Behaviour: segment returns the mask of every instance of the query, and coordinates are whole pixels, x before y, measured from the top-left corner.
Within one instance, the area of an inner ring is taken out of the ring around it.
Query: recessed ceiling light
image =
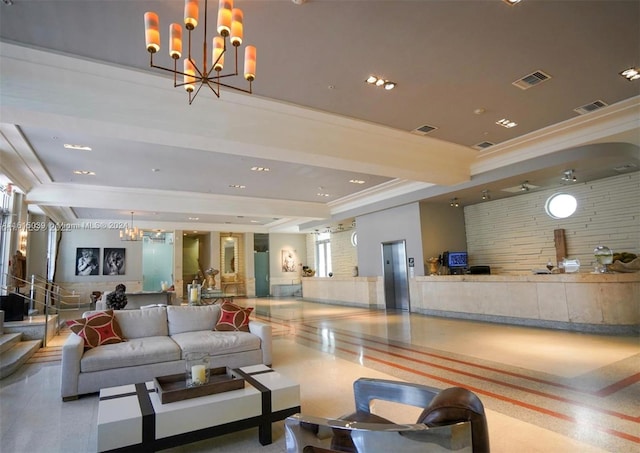
[[[188,220],[195,221],[199,220],[199,217],[189,217]]]
[[[502,119],[496,122],[496,124],[500,125],[506,128],[511,128],[517,126],[517,123],[505,118]]]
[[[366,83],[380,87],[384,87],[386,91],[387,90],[392,90],[397,85],[396,82],[390,81],[380,77],[374,75],[370,75],[365,81]]]
[[[255,220],[251,220],[250,223],[259,223],[259,221]]]
[[[246,187],[245,185],[231,184],[228,186],[231,188],[241,189],[245,189]]]
[[[317,196],[325,197],[329,197],[330,195],[327,193],[317,193]]]
[[[506,3],[511,6],[512,6],[520,2],[522,0],[502,0]]]
[[[95,172],[86,170],[74,170],[73,173],[79,175],[91,175],[91,176],[95,175]]]
[[[92,149],[91,147],[83,145],[71,144],[63,144],[64,148],[68,149],[79,150],[91,151]]]
[[[628,80],[631,81],[640,79],[640,68],[637,68],[631,67],[619,73],[620,75],[624,77]]]
[[[356,179],[352,179],[348,181],[351,183],[356,184],[364,184],[365,182],[366,181]]]
[[[269,167],[253,166],[255,167],[251,167],[252,172],[253,171],[262,172],[269,172],[270,170],[270,168]]]

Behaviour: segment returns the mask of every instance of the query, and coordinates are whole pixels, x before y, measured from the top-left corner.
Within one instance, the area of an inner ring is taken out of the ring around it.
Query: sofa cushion
[[[123,334],[118,322],[114,317],[113,309],[94,313],[80,319],[65,321],[72,332],[83,338],[85,349],[94,348],[98,346],[119,343],[124,341]]]
[[[212,330],[219,316],[220,307],[216,305],[209,305],[205,306],[167,306],[168,327],[169,335],[174,335],[186,332],[205,330]]]
[[[219,332],[208,330],[191,332],[185,332],[170,336],[179,346],[182,351],[183,359],[187,353],[205,353],[210,356],[222,355],[259,349],[261,345],[261,341],[259,337],[250,333],[237,331],[229,332]]]
[[[152,308],[143,310],[138,309],[132,310],[119,310],[115,311],[115,316],[119,324],[125,338],[131,339],[155,336],[168,336],[167,319],[166,308]]]
[[[177,360],[181,360],[181,351],[177,344],[167,336],[153,336],[151,337],[132,339],[122,343],[106,345],[91,349],[85,352],[81,360],[80,366],[81,372],[93,372],[102,370],[144,365]]]
[[[252,307],[248,308],[244,308],[229,302],[225,302],[220,307],[220,315],[215,326],[215,331],[240,331],[249,332],[249,317],[253,309]]]

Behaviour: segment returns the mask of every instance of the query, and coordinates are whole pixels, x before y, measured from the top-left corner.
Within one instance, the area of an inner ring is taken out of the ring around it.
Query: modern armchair
[[[454,387],[443,390],[417,384],[379,379],[361,378],[354,382],[355,413],[335,419],[330,419],[297,414],[285,420],[287,453],[324,453],[337,452],[376,453],[401,452],[405,453],[428,452],[489,453],[489,438],[484,408],[478,397],[466,388]],[[370,412],[371,403],[374,399],[409,405],[424,409],[415,424],[398,424]]]

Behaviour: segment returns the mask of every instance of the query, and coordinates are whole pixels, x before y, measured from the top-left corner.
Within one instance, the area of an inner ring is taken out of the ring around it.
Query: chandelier
[[[124,229],[119,231],[119,234],[121,241],[138,241],[142,240],[143,236],[143,231],[133,226],[133,210],[131,213],[131,228],[127,227]]]
[[[219,99],[220,88],[224,87],[251,94],[252,90],[252,83],[255,78],[256,64],[256,47],[246,45],[244,55],[244,77],[248,82],[248,89],[238,88],[222,81],[228,78],[238,76],[238,49],[242,43],[243,35],[243,12],[238,8],[233,8],[233,0],[219,0],[219,6],[217,18],[217,34],[212,38],[211,65],[208,65],[208,39],[207,34],[208,0],[204,0],[204,24],[202,61],[198,65],[192,54],[192,32],[198,24],[199,8],[198,0],[185,0],[184,15],[184,23],[188,33],[187,48],[187,56],[183,62],[182,72],[178,68],[178,61],[182,56],[183,45],[181,24],[171,23],[169,27],[169,55],[173,60],[173,68],[165,67],[154,64],[154,54],[160,50],[159,18],[155,12],[148,12],[144,13],[146,49],[150,54],[150,67],[174,73],[174,87],[183,86],[189,96],[189,104],[191,104],[204,85],[208,86]],[[227,37],[235,52],[235,71],[222,74],[225,62],[225,55],[227,51]]]

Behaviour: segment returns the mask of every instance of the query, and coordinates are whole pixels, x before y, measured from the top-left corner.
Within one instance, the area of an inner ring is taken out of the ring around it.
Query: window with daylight
[[[316,244],[316,267],[317,271],[316,276],[321,277],[327,277],[332,272],[331,259],[331,252],[330,233],[321,233],[317,235]]]

